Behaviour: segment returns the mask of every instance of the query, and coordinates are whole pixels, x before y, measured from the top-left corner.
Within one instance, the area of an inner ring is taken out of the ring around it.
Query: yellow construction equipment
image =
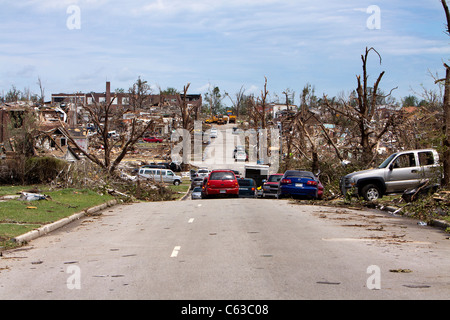
[[[207,124],[213,123],[217,123],[218,119],[216,116],[212,116],[204,121],[206,122],[204,123],[209,123]]]
[[[229,120],[228,122],[231,123],[236,123],[236,115],[233,114],[232,110],[228,110],[227,112]]]

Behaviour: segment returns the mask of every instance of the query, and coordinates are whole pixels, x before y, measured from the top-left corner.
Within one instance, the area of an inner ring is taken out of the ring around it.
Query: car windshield
[[[310,172],[306,171],[297,171],[291,170],[293,171],[286,171],[285,176],[286,177],[302,177],[306,178],[315,179],[314,175]]]
[[[268,181],[271,182],[279,182],[281,180],[282,176],[283,175],[273,175],[269,177]]]
[[[199,170],[198,173],[208,173],[208,170]]]
[[[378,168],[386,168],[388,165],[397,154],[393,154],[390,156],[381,164],[380,165]]]
[[[253,184],[252,180],[246,179],[239,179],[238,182],[239,186],[252,186]]]
[[[193,192],[201,192],[202,191],[201,187],[195,187],[193,190]]]
[[[210,180],[234,180],[235,178],[234,174],[232,172],[228,172],[224,171],[225,172],[212,172],[210,176]]]

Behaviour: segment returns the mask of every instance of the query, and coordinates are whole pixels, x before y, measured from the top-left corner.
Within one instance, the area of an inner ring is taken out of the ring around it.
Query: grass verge
[[[15,244],[10,240],[15,237],[37,228],[69,216],[73,214],[114,199],[111,195],[105,194],[103,195],[88,189],[66,189],[51,191],[47,191],[43,188],[39,188],[40,192],[48,196],[47,200],[27,201],[23,201],[16,199],[11,199],[0,202],[0,251],[3,248],[11,248]],[[9,187],[0,187],[0,196],[15,194],[24,190],[24,187]]]

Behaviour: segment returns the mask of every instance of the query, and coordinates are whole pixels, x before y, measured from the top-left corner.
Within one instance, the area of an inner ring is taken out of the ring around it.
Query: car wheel
[[[178,180],[176,180],[172,183],[176,186],[180,185],[180,181]]]
[[[361,193],[363,194],[362,195],[366,201],[372,201],[381,198],[381,192],[378,186],[377,186],[373,184],[368,184],[363,187]]]

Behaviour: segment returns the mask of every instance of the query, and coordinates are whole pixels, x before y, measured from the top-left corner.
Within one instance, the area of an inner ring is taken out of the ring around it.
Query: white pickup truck
[[[353,195],[358,195],[369,201],[378,199],[387,194],[404,192],[405,190],[415,188],[428,179],[434,183],[439,184],[442,176],[439,161],[439,156],[436,150],[432,149],[422,149],[420,150],[414,150],[397,152],[389,156],[378,168],[351,173],[341,178],[340,183],[341,192],[345,195],[351,190]]]

